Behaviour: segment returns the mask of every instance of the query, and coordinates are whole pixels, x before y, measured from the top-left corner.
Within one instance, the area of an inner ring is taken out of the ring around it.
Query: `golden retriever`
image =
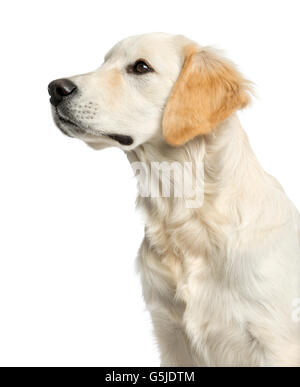
[[[163,366],[300,366],[300,312],[296,310],[300,296],[300,228],[299,213],[286,196],[279,183],[262,169],[254,155],[236,112],[249,104],[251,96],[251,83],[242,76],[233,64],[211,48],[201,46],[183,36],[156,33],[126,38],[109,51],[102,66],[94,72],[51,82],[49,88],[54,119],[58,127],[67,135],[81,139],[96,150],[114,145],[124,150],[138,175],[139,189],[138,203],[145,215],[145,237],[139,252],[138,263],[145,301],[151,314]],[[177,192],[182,186],[187,187],[183,193]]]

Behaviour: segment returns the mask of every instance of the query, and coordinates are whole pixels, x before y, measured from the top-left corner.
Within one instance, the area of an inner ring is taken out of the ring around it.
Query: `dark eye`
[[[133,73],[139,75],[155,71],[147,64],[147,63],[142,60],[139,60],[135,62],[135,64],[128,66],[127,70],[129,73]]]

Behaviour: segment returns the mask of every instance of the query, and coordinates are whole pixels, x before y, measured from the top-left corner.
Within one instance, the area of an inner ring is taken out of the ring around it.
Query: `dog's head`
[[[117,145],[125,150],[130,150],[149,141],[166,141],[173,146],[180,146],[196,136],[207,134],[238,109],[245,107],[249,101],[249,84],[229,61],[225,60],[210,49],[200,47],[195,43],[181,36],[156,33],[128,38],[119,43],[109,51],[102,66],[93,72],[51,82],[49,88],[54,119],[61,131],[69,136],[79,138],[95,148]]]

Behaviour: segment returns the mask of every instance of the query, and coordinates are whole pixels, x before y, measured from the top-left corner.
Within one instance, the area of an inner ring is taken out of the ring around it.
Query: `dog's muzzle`
[[[129,146],[133,144],[134,140],[131,136],[121,134],[97,132],[93,131],[85,125],[82,126],[82,121],[77,122],[76,118],[72,117],[63,107],[64,107],[62,103],[64,101],[75,94],[78,89],[74,83],[68,79],[59,79],[51,82],[48,86],[48,90],[50,97],[50,103],[54,106],[55,110],[55,120],[57,125],[62,132],[67,135],[72,137],[81,134],[92,135],[98,137],[107,137],[119,143],[120,145]],[[64,127],[67,126],[68,130]]]

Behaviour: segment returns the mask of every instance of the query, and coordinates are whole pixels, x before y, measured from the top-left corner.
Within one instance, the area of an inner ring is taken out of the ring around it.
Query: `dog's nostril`
[[[62,87],[58,87],[56,91],[57,91],[58,94],[64,96],[65,95],[65,91]]]
[[[73,93],[77,88],[75,84],[71,81],[67,79],[60,79],[54,81],[50,83],[48,87],[48,91],[50,95],[51,96],[50,101],[52,105],[56,106],[62,101],[64,97],[66,97]]]

